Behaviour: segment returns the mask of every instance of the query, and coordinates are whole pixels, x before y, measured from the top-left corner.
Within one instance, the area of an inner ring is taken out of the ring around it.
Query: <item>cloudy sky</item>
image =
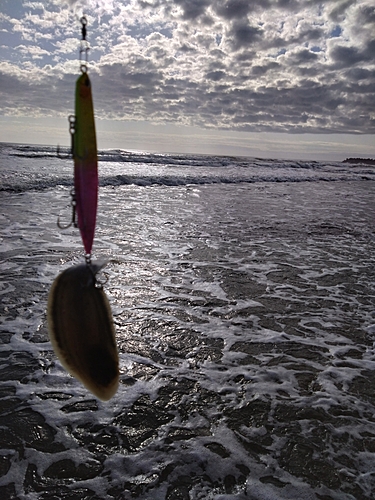
[[[80,32],[80,17],[84,13],[88,20],[89,74],[92,79],[99,148],[118,147],[136,150],[228,154],[286,158],[343,159],[348,156],[375,156],[375,0],[332,0],[324,2],[305,0],[49,0],[40,1],[0,0],[0,141],[7,141],[46,144],[69,144],[67,117],[74,109],[74,83],[79,73],[78,55]]]

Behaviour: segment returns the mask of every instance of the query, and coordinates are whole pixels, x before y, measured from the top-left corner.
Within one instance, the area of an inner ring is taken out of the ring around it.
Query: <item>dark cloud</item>
[[[363,5],[359,7],[358,18],[359,23],[364,24],[371,24],[375,25],[375,5]]]
[[[182,8],[183,12],[183,18],[187,20],[193,20],[205,14],[207,9],[211,2],[210,0],[175,0],[174,3]]]
[[[292,61],[292,64],[297,65],[302,65],[307,63],[309,64],[313,63],[319,59],[319,57],[317,53],[307,49],[304,49],[300,50],[291,57]]]
[[[364,60],[369,62],[373,64],[375,63],[375,39],[371,39],[373,40],[369,40],[365,47],[364,54],[365,58]]]
[[[89,11],[89,37],[91,45],[89,71],[92,78],[96,112],[99,117],[193,125],[210,128],[252,131],[375,133],[375,42],[374,38],[375,8],[372,0],[346,1],[329,0],[322,3],[311,0],[146,0],[129,3],[124,0],[118,0],[111,11],[99,18],[95,10]],[[16,20],[6,18],[0,28],[7,30],[7,45],[1,48],[3,62],[0,68],[0,105],[5,113],[49,114],[55,112],[70,113],[73,107],[74,85],[79,66],[76,55],[70,52],[79,34],[76,19],[61,7],[58,20],[51,26],[46,0],[46,11]],[[96,0],[102,12],[112,3]]]
[[[219,81],[225,79],[227,75],[228,74],[224,71],[220,70],[215,70],[217,71],[212,71],[207,73],[206,76],[207,79],[215,81]]]
[[[357,68],[353,67],[355,68],[350,68],[345,74],[347,80],[352,81],[360,82],[361,80],[370,79],[371,81],[375,81],[375,68],[371,70],[364,68]]]
[[[184,53],[192,52],[196,52],[196,48],[188,45],[185,43],[179,47],[178,50],[181,52],[186,52]]]
[[[265,75],[268,71],[273,70],[277,70],[280,68],[280,64],[276,62],[270,62],[270,63],[262,65],[256,65],[252,66],[251,70],[252,76],[257,77],[259,77]]]
[[[246,0],[228,0],[223,3],[218,2],[215,10],[218,15],[228,20],[237,19],[242,19],[247,16],[247,14],[251,11],[253,3]]]
[[[232,46],[235,51],[243,48],[247,48],[252,46],[258,41],[262,34],[262,29],[255,26],[252,26],[246,22],[242,21],[235,21],[228,32],[228,37]]]
[[[330,2],[333,4],[329,13],[329,18],[334,21],[337,22],[342,21],[345,16],[347,9],[352,5],[357,3],[357,0],[345,0],[344,1]]]
[[[74,89],[74,77],[67,75],[57,81],[51,76],[40,81],[35,80],[31,82],[23,76],[6,74],[0,70],[1,107],[4,114],[25,115],[50,116],[62,112],[66,113],[66,107],[71,105],[73,98],[72,86]]]
[[[336,68],[346,68],[351,67],[359,63],[364,63],[374,58],[373,46],[374,44],[371,41],[364,51],[358,48],[353,46],[349,46],[337,45],[331,50],[330,55]]]

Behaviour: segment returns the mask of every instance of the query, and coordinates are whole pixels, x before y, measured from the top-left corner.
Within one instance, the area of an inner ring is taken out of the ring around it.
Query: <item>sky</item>
[[[69,145],[68,116],[73,113],[75,82],[80,73],[79,51],[81,34],[80,18],[83,14],[87,17],[88,71],[92,84],[99,147],[166,152],[199,153],[297,159],[342,160],[348,157],[375,157],[375,0],[251,0],[0,0],[0,141],[38,144]]]

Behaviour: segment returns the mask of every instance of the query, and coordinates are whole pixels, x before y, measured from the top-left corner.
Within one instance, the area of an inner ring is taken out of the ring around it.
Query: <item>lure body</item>
[[[118,356],[115,338],[115,334],[110,306],[104,291],[96,286],[95,274],[99,271],[102,266],[82,264],[68,268],[56,278],[49,293],[47,311],[47,317],[49,336],[55,352],[62,364],[69,372],[83,383],[87,389],[100,399],[105,401],[111,398],[117,390],[119,381]]]
[[[76,84],[75,105],[75,119],[73,141],[74,177],[75,194],[78,223],[86,254],[90,255],[91,253],[95,230],[98,194],[98,181],[97,148],[91,84],[90,79],[85,71],[77,80]]]

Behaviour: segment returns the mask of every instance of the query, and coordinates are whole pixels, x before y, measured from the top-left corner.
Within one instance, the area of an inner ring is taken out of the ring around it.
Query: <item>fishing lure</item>
[[[103,400],[109,400],[117,391],[119,379],[118,354],[116,346],[114,327],[110,305],[103,289],[97,285],[96,275],[103,266],[91,262],[91,253],[95,232],[98,192],[97,148],[91,84],[87,71],[87,65],[81,62],[81,74],[77,80],[75,92],[75,116],[69,116],[70,130],[72,141],[72,154],[74,162],[74,188],[71,193],[73,210],[72,224],[79,227],[86,255],[86,263],[68,268],[56,278],[49,293],[47,311],[47,320],[50,339],[56,354],[65,368],[85,385],[94,395]],[[82,26],[82,37],[80,55],[85,52],[87,64],[86,20],[84,16],[81,20]]]
[[[103,266],[98,264],[83,264],[66,269],[56,278],[50,290],[47,309],[47,320],[50,339],[55,352],[62,364],[69,372],[83,383],[85,387],[101,400],[108,400],[116,393],[119,381],[118,356],[111,310],[108,300],[102,288],[97,286],[95,277],[97,273]]]
[[[80,231],[86,254],[91,255],[92,246],[94,238],[97,208],[98,190],[98,176],[96,136],[91,85],[89,77],[85,70],[76,82],[75,105],[75,117],[72,134],[72,150],[74,162],[74,182],[75,206],[78,218],[78,227]]]
[[[86,60],[89,48],[86,39],[86,31],[87,20],[83,16],[81,20],[82,28],[82,35],[80,53],[81,67],[81,76],[77,79],[75,93],[75,117],[69,117],[70,125],[70,132],[72,136],[72,153],[74,161],[74,205],[78,218],[78,227],[80,231],[86,254],[90,258],[95,231],[98,194],[98,168],[96,135],[91,83],[87,71],[87,64],[82,62],[82,54],[85,54]]]

